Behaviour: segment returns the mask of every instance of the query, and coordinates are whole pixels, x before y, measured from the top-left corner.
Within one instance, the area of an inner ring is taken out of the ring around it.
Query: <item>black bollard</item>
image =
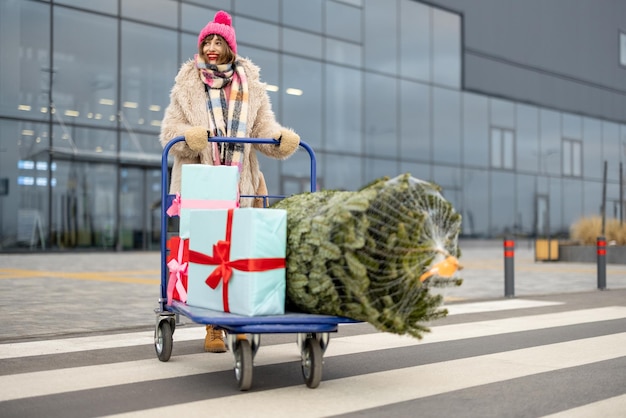
[[[601,236],[597,238],[597,288],[600,290],[606,290],[606,241],[605,237]]]
[[[514,251],[515,245],[514,240],[505,238],[504,241],[504,262],[505,284],[505,297],[514,297]]]

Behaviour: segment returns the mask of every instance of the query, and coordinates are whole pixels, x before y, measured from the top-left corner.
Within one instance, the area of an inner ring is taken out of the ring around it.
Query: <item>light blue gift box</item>
[[[251,208],[233,209],[230,261],[245,259],[276,258],[286,259],[286,211],[279,209]],[[286,288],[285,267],[257,272],[248,272],[235,269],[228,283],[228,301],[230,313],[247,316],[276,315],[284,314]],[[213,257],[213,245],[226,239],[226,227],[228,210],[215,210],[195,210],[190,213],[191,228],[189,242],[189,249]],[[199,264],[190,260],[188,270],[187,305],[224,312],[223,289],[222,279],[214,290],[206,282],[207,277],[219,266]]]
[[[181,175],[181,205],[179,225],[179,237],[184,238],[189,238],[190,226],[190,214],[194,207],[202,206],[206,209],[210,208],[214,209],[235,207],[238,203],[239,195],[239,171],[237,166],[214,166],[202,164],[183,164]],[[192,203],[191,207],[185,206]]]

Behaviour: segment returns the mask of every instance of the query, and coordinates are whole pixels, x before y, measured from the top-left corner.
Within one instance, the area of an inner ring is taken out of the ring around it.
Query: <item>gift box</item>
[[[286,236],[286,211],[278,209],[244,208],[240,209],[192,211],[190,215],[191,227],[190,238],[188,292],[187,305],[248,316],[275,315],[284,314],[285,308],[286,281],[285,276]]]
[[[239,169],[235,166],[214,166],[202,164],[183,164],[181,175],[181,193],[174,200],[167,212],[170,216],[179,215],[179,237],[184,238],[189,238],[190,220],[190,214],[192,210],[201,209],[225,209],[239,207]]]
[[[166,259],[166,263],[168,268],[169,274],[167,286],[167,304],[171,305],[173,300],[178,300],[182,302],[187,302],[187,296],[188,271],[189,249],[189,239],[182,239],[179,237],[171,237],[167,243],[168,255]]]

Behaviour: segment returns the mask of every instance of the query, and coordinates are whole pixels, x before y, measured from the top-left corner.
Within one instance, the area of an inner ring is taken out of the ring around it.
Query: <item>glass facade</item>
[[[463,91],[463,16],[413,0],[153,0],[148,9],[141,0],[0,0],[0,207],[0,251],[85,248],[112,250],[159,249],[160,158],[159,127],[179,65],[195,54],[197,34],[220,8],[232,13],[240,53],[259,65],[279,122],[294,129],[316,150],[318,181],[321,188],[354,190],[378,177],[410,172],[416,177],[436,182],[463,217],[463,236],[492,238],[512,233],[527,235],[565,234],[578,217],[600,213],[605,161],[607,165],[607,215],[619,206],[619,167],[626,149],[626,124]],[[308,156],[301,152],[283,163],[260,157],[271,194],[290,194],[308,190]]]

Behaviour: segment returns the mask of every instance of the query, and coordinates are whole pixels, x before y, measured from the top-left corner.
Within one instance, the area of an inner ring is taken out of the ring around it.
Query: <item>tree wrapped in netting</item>
[[[357,191],[323,191],[293,195],[272,206],[287,210],[287,303],[289,309],[310,313],[343,316],[371,323],[378,330],[422,338],[424,332],[430,332],[427,322],[447,315],[447,310],[441,308],[443,296],[432,292],[432,287],[460,286],[462,280],[456,276],[460,251],[457,244],[462,218],[442,195],[439,186],[404,174],[392,179],[382,178]]]

